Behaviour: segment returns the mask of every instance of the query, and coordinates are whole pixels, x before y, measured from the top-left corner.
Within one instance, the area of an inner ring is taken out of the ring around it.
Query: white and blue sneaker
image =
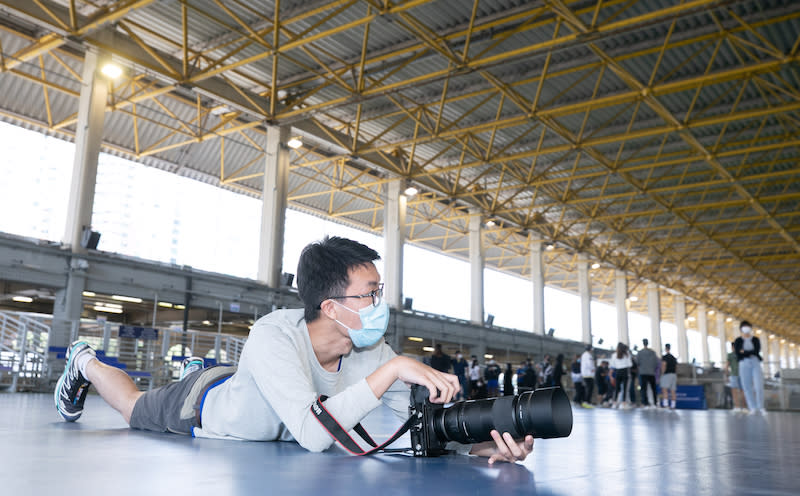
[[[192,373],[204,368],[204,360],[202,357],[192,356],[183,360],[180,372],[179,381],[181,381],[185,378]]]
[[[77,357],[82,354],[88,353],[95,357],[95,351],[84,341],[75,341],[68,349],[66,355],[66,366],[57,383],[54,393],[55,404],[58,412],[66,422],[74,422],[81,416],[86,396],[91,383],[82,375],[77,365]]]

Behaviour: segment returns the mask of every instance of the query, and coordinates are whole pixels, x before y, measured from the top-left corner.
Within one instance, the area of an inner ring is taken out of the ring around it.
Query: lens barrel
[[[499,433],[509,432],[515,439],[530,434],[537,438],[546,438],[567,437],[571,432],[573,423],[571,406],[568,397],[560,387],[538,389],[513,396],[458,402],[449,407],[434,411],[432,417],[433,429],[438,439],[468,444],[492,440],[490,432],[496,429]]]

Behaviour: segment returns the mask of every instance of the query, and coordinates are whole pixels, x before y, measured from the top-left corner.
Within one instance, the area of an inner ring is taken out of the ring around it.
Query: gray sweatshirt
[[[660,359],[652,349],[648,348],[644,348],[637,353],[637,358],[639,373],[643,375],[655,375],[656,369],[660,367]]]
[[[224,383],[210,390],[205,400],[202,411],[202,429],[194,428],[193,436],[201,437],[264,441],[295,440],[309,451],[322,451],[335,442],[311,412],[310,407],[320,395],[326,395],[325,407],[339,422],[348,431],[383,402],[404,420],[408,417],[409,387],[399,380],[378,400],[368,385],[365,378],[396,355],[384,341],[367,348],[355,348],[343,358],[339,372],[330,372],[323,369],[313,351],[302,309],[276,311],[259,319],[253,327],[244,347],[236,373]]]

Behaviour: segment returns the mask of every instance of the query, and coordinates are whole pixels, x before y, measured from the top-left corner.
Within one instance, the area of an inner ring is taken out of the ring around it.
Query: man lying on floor
[[[192,435],[198,437],[262,441],[296,441],[309,451],[323,451],[335,441],[310,409],[321,395],[329,397],[322,404],[346,431],[351,429],[383,402],[402,418],[408,417],[409,384],[425,385],[431,393],[430,402],[443,404],[451,401],[460,388],[457,376],[440,372],[413,359],[396,355],[383,338],[388,324],[389,308],[382,298],[383,285],[373,261],[380,259],[375,251],[355,241],[337,237],[310,244],[302,251],[297,272],[298,291],[305,309],[278,310],[258,320],[250,332],[237,367],[213,367],[192,372],[177,382],[142,393],[124,371],[97,361],[94,350],[84,341],[73,342],[67,353],[67,365],[55,388],[55,402],[59,413],[68,422],[80,418],[88,388],[93,384],[102,398],[133,428]],[[515,441],[510,434],[491,431],[493,440],[466,448],[472,454],[489,457],[489,462],[523,460],[533,449],[533,436]]]

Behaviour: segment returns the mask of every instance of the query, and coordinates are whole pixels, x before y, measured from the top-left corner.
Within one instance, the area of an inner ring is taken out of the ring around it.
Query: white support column
[[[75,150],[65,231],[63,242],[70,247],[73,255],[81,255],[86,253],[86,249],[82,245],[83,229],[91,229],[98,161],[102,139],[108,88],[108,82],[99,72],[99,64],[101,56],[92,50],[85,52],[75,137]],[[73,256],[71,260],[65,288],[57,290],[54,304],[52,332],[49,345],[63,347],[69,345],[72,324],[80,319],[83,307],[82,295],[86,282],[88,263],[85,259]]]
[[[727,349],[727,345],[728,339],[725,319],[726,319],[725,315],[721,312],[717,312],[717,331],[719,339],[721,363],[719,365],[720,368],[724,370],[728,353]]]
[[[704,368],[710,366],[710,362],[708,340],[708,310],[705,304],[700,304],[698,308],[698,325],[701,336],[701,348],[702,364]]]
[[[792,343],[790,346],[791,368],[798,368],[799,366],[798,362],[800,355],[800,347],[797,346],[797,343]]]
[[[72,248],[72,253],[85,253],[85,248],[81,244],[84,228],[91,228],[91,223],[96,182],[97,168],[103,132],[105,111],[107,100],[108,82],[99,72],[99,55],[91,50],[86,50],[84,62],[75,137],[75,151],[65,233],[63,241]]]
[[[582,339],[583,343],[588,344],[592,344],[591,311],[591,298],[592,296],[589,273],[589,264],[587,256],[583,254],[578,254],[578,280],[581,303],[581,317]]]
[[[784,338],[780,338],[781,344],[781,368],[786,369],[790,368],[789,365],[789,345],[788,341]]]
[[[385,298],[390,307],[397,309],[402,308],[403,249],[405,238],[405,227],[407,204],[407,197],[401,192],[402,181],[393,181],[387,184],[387,195],[384,206],[384,227],[383,231],[385,247],[384,254],[384,270]]]
[[[615,301],[617,313],[618,341],[629,345],[628,314],[626,303],[627,297],[627,277],[624,271],[620,270],[615,270]]]
[[[267,125],[267,130],[264,167],[264,177],[262,195],[262,209],[259,256],[257,279],[271,288],[279,287],[281,279],[283,250],[285,227],[285,215],[287,204],[288,176],[289,172],[289,149],[286,145],[289,131],[287,127],[282,127]]]
[[[773,334],[771,339],[769,340],[771,353],[770,359],[771,365],[770,369],[772,378],[779,371],[780,367],[780,340],[778,336]]]
[[[484,280],[483,276],[484,266],[484,255],[482,243],[482,217],[480,211],[474,209],[470,212],[469,225],[469,252],[471,283],[471,323],[478,325],[484,325]]]
[[[674,304],[675,322],[676,328],[677,326],[678,352],[677,357],[679,362],[685,363],[689,362],[688,349],[688,340],[685,322],[686,317],[685,302],[685,297],[682,295],[676,295]]]
[[[539,335],[544,335],[545,331],[544,279],[543,256],[542,247],[543,243],[541,239],[535,239],[533,237],[530,241],[530,252],[531,278],[533,285],[533,333]]]
[[[659,288],[658,284],[650,282],[647,287],[648,295],[648,312],[650,320],[650,344],[652,349],[656,351],[657,354],[663,353],[660,325],[661,321],[660,302]]]

